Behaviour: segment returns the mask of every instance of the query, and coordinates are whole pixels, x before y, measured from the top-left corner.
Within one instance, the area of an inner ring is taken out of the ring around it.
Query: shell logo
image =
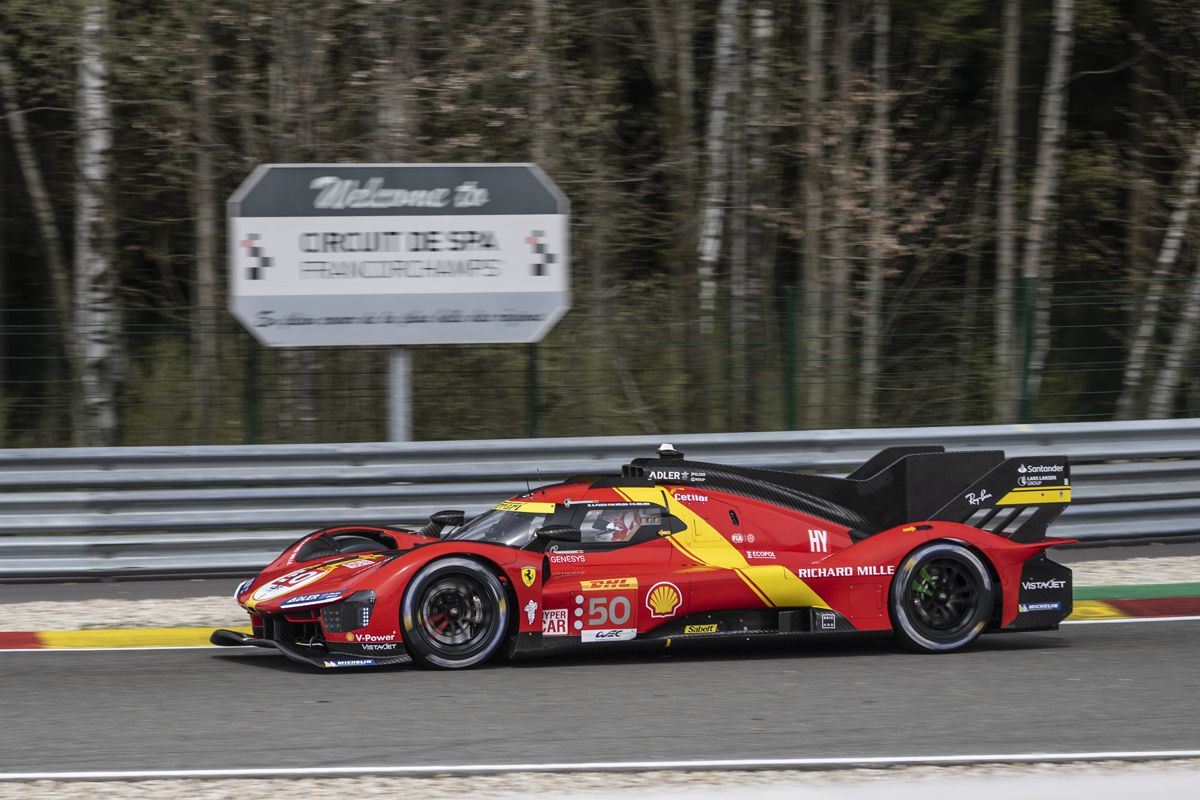
[[[661,618],[674,616],[682,601],[681,593],[675,584],[668,582],[660,582],[651,587],[646,596],[646,604],[651,613],[652,617]]]

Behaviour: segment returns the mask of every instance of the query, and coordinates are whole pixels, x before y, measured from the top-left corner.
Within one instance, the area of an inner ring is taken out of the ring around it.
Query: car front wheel
[[[467,558],[447,558],[432,562],[423,568],[410,583],[405,593],[401,610],[403,636],[408,652],[419,666],[449,669],[466,668],[482,663],[494,655],[504,641],[509,629],[509,605],[505,591],[496,575],[483,564]]]

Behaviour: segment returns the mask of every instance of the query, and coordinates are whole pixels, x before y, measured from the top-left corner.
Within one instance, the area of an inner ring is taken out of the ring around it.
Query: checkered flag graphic
[[[531,246],[533,252],[537,259],[531,266],[531,274],[535,276],[547,276],[547,266],[557,263],[557,256],[549,252],[547,245],[541,240],[545,235],[545,231],[535,230],[525,240],[527,244]]]
[[[263,270],[272,266],[273,259],[263,255],[263,249],[259,242],[260,234],[249,234],[240,243],[241,247],[246,250],[249,257],[255,262],[246,268],[246,280],[260,280],[264,278]]]

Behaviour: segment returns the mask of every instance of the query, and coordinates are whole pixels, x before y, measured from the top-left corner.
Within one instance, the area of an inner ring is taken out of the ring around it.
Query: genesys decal
[[[585,643],[594,642],[626,641],[636,639],[637,632],[637,628],[625,628],[621,629],[609,629],[587,630],[581,632],[581,641]]]
[[[583,564],[587,562],[585,555],[581,554],[573,554],[551,553],[547,555],[551,564]]]

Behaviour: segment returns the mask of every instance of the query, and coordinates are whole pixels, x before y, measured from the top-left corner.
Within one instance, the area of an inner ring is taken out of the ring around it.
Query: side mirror
[[[465,520],[465,513],[461,510],[445,510],[434,513],[430,517],[430,521],[435,524],[445,527],[457,527],[463,525]]]
[[[461,526],[465,520],[465,513],[460,510],[443,510],[430,515],[430,521],[419,530],[417,534],[432,538],[439,538],[444,528]]]
[[[540,528],[535,532],[535,539],[545,541],[573,542],[577,543],[582,541],[582,532],[577,528],[565,525],[548,525]]]

